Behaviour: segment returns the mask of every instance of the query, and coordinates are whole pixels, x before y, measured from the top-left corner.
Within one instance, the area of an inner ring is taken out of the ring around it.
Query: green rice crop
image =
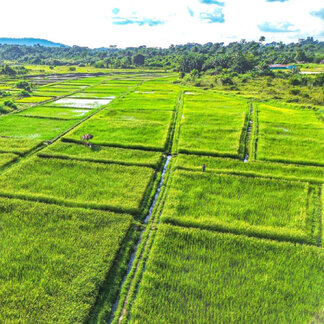
[[[172,116],[172,112],[154,111],[118,111],[110,109],[106,109],[85,122],[70,133],[66,135],[65,140],[80,141],[83,134],[91,134],[94,136],[92,143],[100,145],[104,145],[134,148],[142,148],[162,151],[166,148]]]
[[[190,226],[262,237],[316,244],[319,225],[318,218],[314,219],[315,215],[308,208],[308,195],[310,189],[308,183],[232,175],[218,174],[213,172],[207,173],[177,170],[173,173],[172,182],[161,218],[163,222],[186,226]]]
[[[131,98],[128,96],[122,100],[118,101],[118,103],[113,103],[112,106],[118,108],[116,109],[129,110],[158,110],[173,111],[177,102],[175,99],[147,99]]]
[[[85,145],[58,141],[52,145],[41,151],[38,155],[43,156],[56,157],[61,158],[83,160],[88,161],[110,163],[116,163],[130,165],[138,165],[152,167],[157,169],[160,167],[163,157],[162,153],[150,151],[145,151],[102,146],[96,145],[92,145],[91,148]]]
[[[273,105],[259,104],[257,107],[258,111],[259,131],[257,139],[257,159],[262,160],[287,162],[292,163],[313,164],[324,165],[324,122],[318,118],[314,110],[278,107]]]
[[[57,120],[42,118],[35,118],[27,117],[16,115],[8,115],[0,118],[0,136],[6,136],[25,139],[49,140],[54,138],[64,131],[70,128],[74,123],[75,125],[75,120]]]
[[[9,153],[0,153],[0,168],[7,165],[8,164],[16,160],[19,157],[15,154]]]
[[[180,125],[179,152],[190,153],[216,155],[235,157],[242,157],[244,148],[242,146],[242,136],[243,130],[246,126],[247,122],[248,106],[246,102],[233,99],[227,99],[227,101],[225,96],[222,101],[213,100],[212,96],[209,101],[197,101],[191,100],[192,95],[187,94],[184,98],[184,105]]]
[[[16,102],[21,103],[37,103],[45,101],[52,99],[54,98],[50,97],[44,96],[37,97],[39,96],[34,96],[30,97],[26,97],[18,100],[16,100]]]
[[[0,137],[0,152],[8,152],[17,154],[21,155],[26,153],[35,148],[43,142],[40,140],[31,139],[13,138]]]
[[[0,323],[85,323],[96,301],[100,288],[108,282],[112,287],[117,284],[110,275],[110,271],[127,235],[134,231],[132,227],[132,217],[126,214],[122,215],[100,211],[94,211],[69,208],[47,204],[0,198],[0,218],[1,222],[0,251],[0,298],[1,302]],[[115,297],[111,296],[110,304]]]
[[[83,98],[87,99],[108,98],[111,96],[117,96],[121,93],[116,93],[112,94],[102,93],[94,92],[92,93],[80,92],[69,96],[69,98]]]
[[[58,97],[70,94],[72,92],[65,91],[67,92],[63,92],[47,91],[35,91],[34,90],[33,95],[38,96],[43,96],[54,97]]]
[[[62,119],[78,119],[83,118],[91,112],[88,110],[77,108],[66,108],[66,109],[42,106],[36,106],[38,107],[33,107],[26,110],[21,111],[18,115],[30,116],[41,117],[53,118]]]
[[[51,159],[33,157],[24,161],[1,175],[0,195],[10,197],[15,197],[73,206],[110,210],[120,212],[125,212],[138,215],[144,207],[143,204],[146,198],[148,190],[153,179],[154,169],[146,167],[127,166],[79,161],[71,161],[51,158]]]
[[[176,164],[178,168],[197,170],[201,170],[204,163],[207,171],[216,171],[214,170],[241,175],[262,176],[288,179],[309,181],[323,183],[324,181],[324,171],[323,167],[290,164],[266,162],[254,161],[250,163],[245,163],[242,161],[234,159],[205,156],[189,155],[179,154]]]
[[[296,245],[227,234],[216,233],[195,229],[186,229],[165,225],[160,225],[158,232],[131,313],[129,323],[268,323],[319,323],[323,317],[324,295],[324,251],[315,247]]]

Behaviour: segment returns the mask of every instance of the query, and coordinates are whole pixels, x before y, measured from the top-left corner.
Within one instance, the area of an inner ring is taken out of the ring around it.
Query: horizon
[[[103,0],[94,0],[91,5],[85,1],[69,1],[68,3],[58,0],[55,6],[45,8],[40,0],[32,0],[27,3],[20,0],[14,0],[9,3],[2,4],[5,12],[9,13],[0,20],[0,29],[5,30],[10,24],[10,29],[5,33],[7,38],[37,38],[67,45],[94,48],[107,47],[114,45],[120,48],[145,46],[167,48],[171,45],[184,45],[188,43],[204,44],[209,42],[216,43],[224,42],[226,44],[244,39],[248,42],[259,40],[260,36],[265,36],[265,43],[277,42],[290,43],[295,43],[310,36],[319,41],[324,41],[324,8],[320,0],[310,0],[306,2],[295,0],[249,0],[244,2],[235,0],[197,0],[181,1],[174,3],[143,0],[133,2],[126,0],[121,3],[115,0],[107,3]],[[19,24],[12,24],[15,19],[20,20]],[[15,11],[19,7],[19,12]],[[14,15],[9,14],[14,11]]]

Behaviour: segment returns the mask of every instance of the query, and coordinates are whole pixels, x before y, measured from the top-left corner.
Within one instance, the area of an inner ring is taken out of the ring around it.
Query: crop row
[[[321,317],[321,310],[323,306],[324,292],[322,288],[324,284],[324,259],[323,250],[314,247],[304,246],[212,232],[196,229],[182,228],[161,224],[148,260],[142,281],[128,319],[127,323],[269,323],[303,323],[315,321]]]
[[[1,235],[0,240],[1,251],[0,266],[0,297],[1,303],[0,322],[25,323],[78,323],[85,322],[93,311],[98,299],[98,294],[104,285],[112,294],[106,295],[107,299],[106,307],[111,307],[122,275],[114,273],[114,261],[127,241],[134,240],[137,236],[131,216],[115,214],[101,211],[93,211],[82,209],[76,209],[40,203],[0,198]]]
[[[182,170],[178,169],[172,175],[172,183],[168,191],[167,199],[161,217],[162,222],[189,227],[194,227],[259,237],[274,238],[279,240],[294,241],[312,244],[318,244],[320,237],[320,220],[318,214],[320,210],[320,206],[313,212],[313,204],[308,201],[319,201],[319,191],[318,186],[311,186],[307,183],[303,182],[254,177],[213,172],[202,172]],[[315,189],[317,193],[314,199],[312,195]]]

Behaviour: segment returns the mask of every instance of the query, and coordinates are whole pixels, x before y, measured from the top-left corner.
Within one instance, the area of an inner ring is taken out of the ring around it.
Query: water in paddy
[[[147,224],[152,215],[155,206],[159,196],[164,180],[168,166],[172,157],[171,155],[168,155],[165,162],[161,176],[161,178],[157,189],[152,203],[150,207],[149,211],[144,221],[145,224]],[[143,232],[144,234],[145,228],[140,235],[140,237],[138,241],[135,245],[134,250],[131,256],[130,260],[128,264],[126,273],[123,278],[121,283],[120,290],[125,281],[127,277],[127,276],[131,270],[134,262],[137,250],[138,247],[142,240]],[[120,295],[118,295],[116,300],[112,307],[112,311],[111,314],[110,319],[107,324],[109,324],[113,321],[115,313],[116,312],[120,297]]]
[[[70,98],[66,98],[60,99],[52,103],[52,105],[64,107],[79,108],[95,109],[108,104],[109,103],[113,100],[113,96],[108,99],[84,99]]]

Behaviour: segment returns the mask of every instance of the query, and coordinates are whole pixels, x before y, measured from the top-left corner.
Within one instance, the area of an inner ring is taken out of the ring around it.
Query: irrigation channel
[[[149,221],[153,213],[156,204],[159,197],[164,180],[166,172],[168,168],[168,166],[172,157],[171,155],[168,155],[165,162],[162,172],[160,181],[157,188],[154,198],[147,215],[145,218],[144,222],[146,225]],[[130,260],[127,266],[127,270],[122,280],[119,292],[122,288],[124,283],[134,264],[135,257],[137,252],[137,249],[139,245],[142,241],[142,237],[147,228],[144,228],[140,235],[140,237],[138,241],[135,245],[134,250],[130,258]],[[118,295],[114,304],[113,303],[111,318],[110,316],[109,324],[114,320],[115,313],[117,309],[117,307],[119,303],[120,296],[118,293]],[[119,324],[124,317],[124,313],[122,313],[118,321]],[[127,298],[123,306],[125,307],[127,303]],[[148,236],[147,240],[147,242],[149,238]]]
[[[252,121],[253,115],[253,106],[251,103],[250,109],[250,113],[248,126],[247,133],[246,146],[246,150],[244,158],[244,162],[247,163],[249,161],[249,157],[250,153],[249,144],[251,140],[252,135],[253,119]]]

